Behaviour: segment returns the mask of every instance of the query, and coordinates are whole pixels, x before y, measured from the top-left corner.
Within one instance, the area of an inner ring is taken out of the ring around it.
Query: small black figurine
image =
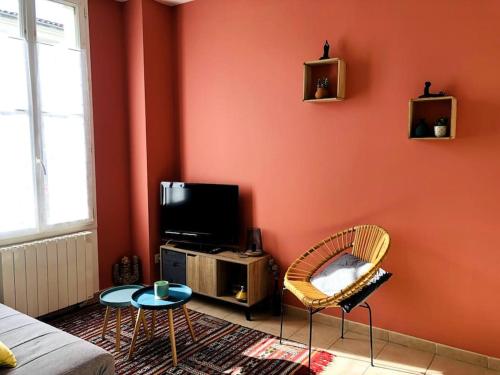
[[[414,130],[414,136],[417,137],[425,137],[429,135],[429,127],[425,119],[420,119],[417,124]]]
[[[320,57],[320,60],[327,59],[329,59],[329,50],[330,46],[327,40],[326,40],[323,48],[324,52],[322,57]]]
[[[447,94],[443,91],[438,92],[440,93],[430,93],[430,90],[431,82],[426,80],[424,90],[424,94],[420,96],[419,97],[419,98],[438,97],[442,97],[446,95]]]

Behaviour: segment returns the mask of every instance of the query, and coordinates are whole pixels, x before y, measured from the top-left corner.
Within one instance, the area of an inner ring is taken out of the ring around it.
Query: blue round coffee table
[[[135,320],[133,310],[131,306],[131,298],[133,293],[143,288],[141,285],[124,285],[109,288],[101,293],[99,299],[102,305],[106,306],[106,308],[102,332],[102,338],[105,339],[105,334],[108,324],[111,308],[116,308],[116,339],[115,349],[120,352],[121,342],[121,308],[129,308],[132,322]]]
[[[190,320],[188,311],[185,304],[192,298],[192,290],[185,285],[170,283],[168,297],[167,299],[156,299],[154,293],[154,287],[150,286],[139,289],[132,294],[130,301],[133,307],[139,308],[131,344],[129,351],[129,359],[131,359],[133,354],[136,340],[140,327],[140,323],[144,318],[144,310],[152,310],[151,337],[153,336],[156,317],[155,312],[161,310],[167,310],[168,314],[169,330],[172,351],[173,367],[177,366],[177,358],[175,336],[173,320],[173,309],[182,307],[184,315],[188,325],[192,339],[196,341],[195,334]]]

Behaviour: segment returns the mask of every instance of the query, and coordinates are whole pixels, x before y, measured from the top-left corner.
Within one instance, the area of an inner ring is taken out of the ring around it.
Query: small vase
[[[328,91],[327,89],[322,87],[318,87],[315,93],[315,97],[316,99],[320,99],[324,98],[328,96]]]
[[[434,133],[436,137],[445,137],[447,133],[447,126],[445,125],[438,125],[434,126]]]

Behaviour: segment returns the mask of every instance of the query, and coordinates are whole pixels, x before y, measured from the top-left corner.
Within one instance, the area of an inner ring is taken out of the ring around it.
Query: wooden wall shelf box
[[[408,138],[418,140],[450,140],[455,138],[456,134],[457,99],[452,96],[445,96],[441,97],[435,97],[411,99],[409,101],[408,130]],[[446,137],[437,137],[433,136],[417,137],[414,134],[415,127],[420,118],[424,118],[429,125],[429,131],[433,131],[434,122],[440,117],[446,117],[449,119],[448,128],[448,133]]]
[[[268,269],[269,254],[258,257],[240,257],[236,252],[226,251],[216,254],[208,254],[180,248],[179,246],[169,244],[160,247],[161,269],[161,278],[168,281],[186,284],[196,293],[241,306],[246,308],[247,319],[250,319],[250,308],[267,297],[269,293],[269,285],[271,278]],[[247,293],[247,302],[241,302],[235,299],[232,289],[232,284],[240,284],[245,285]]]
[[[328,59],[309,61],[304,62],[303,91],[303,102],[320,103],[325,102],[340,101],[345,99],[345,89],[346,65],[344,61],[338,58],[332,58]],[[326,76],[330,82],[330,91],[335,93],[335,96],[320,99],[316,99],[314,95],[316,88],[316,83],[318,79]]]

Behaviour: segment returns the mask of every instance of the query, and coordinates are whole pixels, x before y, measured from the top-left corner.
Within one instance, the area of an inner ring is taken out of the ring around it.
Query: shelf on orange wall
[[[345,99],[345,87],[346,65],[342,59],[336,58],[329,58],[331,59],[317,60],[304,62],[303,89],[303,101],[306,102],[316,103],[337,101],[341,101]],[[320,99],[316,99],[314,96],[316,85],[313,83],[322,77],[328,77],[330,83],[335,82],[335,96]]]
[[[411,99],[409,101],[408,130],[408,138],[418,140],[450,140],[455,138],[456,134],[456,123],[457,101],[455,97],[451,96],[444,96],[440,97],[435,97]],[[447,117],[449,120],[449,126],[448,135],[445,137],[436,137],[432,136],[422,137],[418,137],[414,136],[414,128],[416,127],[417,121],[421,118],[425,119],[431,127],[434,122],[441,117]]]

